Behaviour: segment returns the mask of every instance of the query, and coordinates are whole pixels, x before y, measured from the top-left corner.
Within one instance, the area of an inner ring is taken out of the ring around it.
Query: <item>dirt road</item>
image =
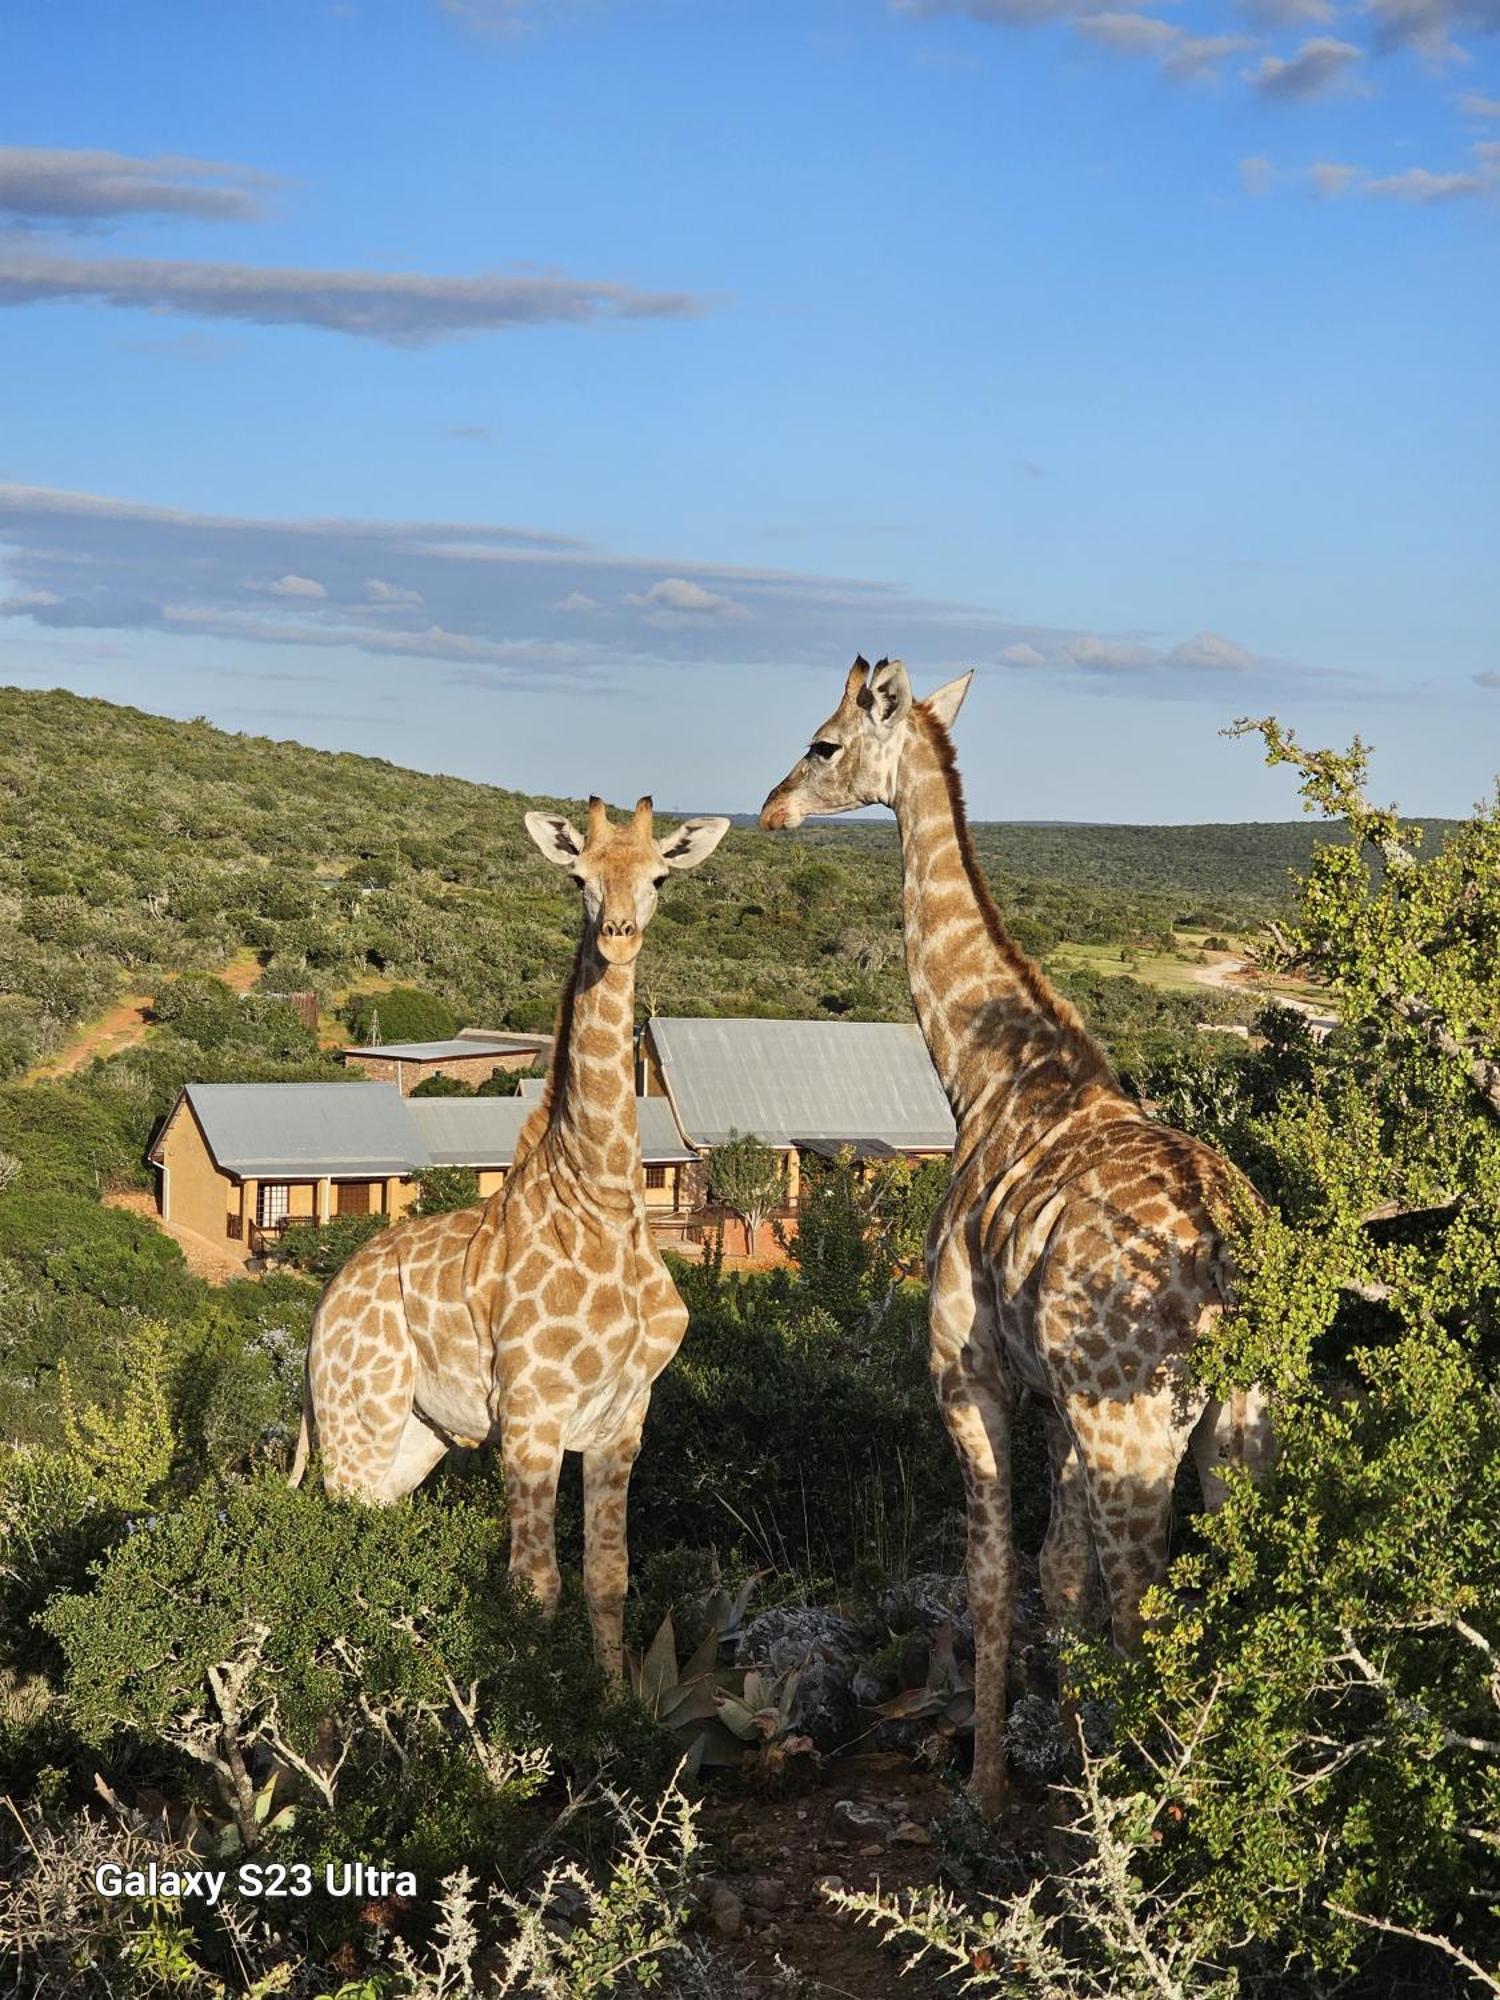
[[[103,1015],[82,1027],[56,1055],[25,1073],[23,1082],[55,1079],[75,1073],[96,1058],[112,1057],[144,1039],[150,1027],[149,1010],[153,995],[134,993]],[[234,991],[243,993],[253,986],[262,969],[254,955],[243,954],[214,975]]]

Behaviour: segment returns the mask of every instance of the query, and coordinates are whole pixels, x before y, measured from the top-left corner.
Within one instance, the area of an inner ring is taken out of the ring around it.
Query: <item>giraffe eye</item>
[[[836,743],[820,740],[811,744],[808,755],[812,758],[822,761],[829,761],[838,754],[842,746]]]
[[[574,884],[580,889],[584,888],[585,884],[585,880],[581,873],[575,871],[570,873],[570,878]]]
[[[653,888],[659,890],[665,883],[668,878],[666,872],[652,877],[652,884]]]

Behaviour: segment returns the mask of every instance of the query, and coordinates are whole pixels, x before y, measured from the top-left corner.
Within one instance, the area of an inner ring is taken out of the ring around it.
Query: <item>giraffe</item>
[[[1006,1679],[1017,1569],[1011,1529],[1010,1427],[1018,1389],[1034,1393],[1044,1413],[1053,1492],[1040,1574],[1052,1626],[1087,1621],[1102,1584],[1117,1646],[1139,1639],[1143,1591],[1165,1573],[1171,1493],[1178,1464],[1191,1447],[1208,1506],[1223,1501],[1225,1459],[1259,1467],[1271,1446],[1261,1394],[1237,1391],[1221,1404],[1188,1378],[1188,1348],[1226,1304],[1230,1274],[1218,1223],[1247,1185],[1215,1151],[1153,1119],[1120,1088],[1078,1015],[1006,932],[970,842],[950,730],[973,676],[967,673],[918,703],[901,661],[856,659],[838,706],[762,809],[762,826],[795,828],[808,813],[836,813],[875,803],[895,809],[902,857],[904,949],[914,1007],[957,1125],[952,1183],[927,1240],[931,1372],[942,1415],[960,1460],[966,1490],[969,1593],[976,1648],[974,1795],[989,1814],[1005,1804]]]
[[[303,1428],[291,1479],[301,1478],[314,1437],[321,1441],[326,1491],[388,1504],[414,1490],[455,1442],[499,1442],[512,1532],[509,1568],[530,1583],[549,1618],[561,1597],[553,1520],[562,1456],[571,1449],[583,1456],[585,1516],[584,1580],[596,1655],[612,1680],[621,1676],[623,1609],[628,1577],[625,1502],[653,1383],[680,1346],[688,1316],[649,1231],[634,1100],[634,981],[642,938],[668,874],[695,868],[712,853],[730,824],[723,818],[690,820],[656,840],[651,798],[641,798],[627,827],[611,825],[602,799],[590,798],[586,837],[557,813],[528,812],[525,827],[545,858],[568,871],[582,892],[584,924],[564,998],[544,1098],[523,1128],[506,1183],[479,1208],[405,1220],[366,1242],[331,1282],[316,1312],[309,1352]]]

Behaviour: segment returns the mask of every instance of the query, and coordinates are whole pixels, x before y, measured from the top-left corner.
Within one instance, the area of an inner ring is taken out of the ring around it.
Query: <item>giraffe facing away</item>
[[[332,1281],[317,1310],[310,1344],[302,1435],[291,1479],[297,1483],[316,1437],[327,1491],[385,1504],[412,1492],[455,1442],[498,1441],[502,1454],[511,1527],[510,1571],[528,1580],[549,1617],[561,1596],[554,1532],[557,1485],[565,1450],[583,1455],[585,1515],[584,1581],[597,1657],[607,1673],[619,1679],[627,1579],[626,1495],[654,1380],[674,1357],[688,1317],[648,1229],[634,1090],[634,964],[664,881],[705,861],[728,829],[727,819],[691,820],[656,840],[650,798],[640,799],[628,826],[614,826],[598,797],[590,799],[586,837],[558,814],[528,812],[527,831],[548,860],[568,870],[583,896],[583,934],[563,997],[551,1069],[542,1099],[523,1129],[506,1183],[482,1207],[406,1220],[367,1241]]]
[[[989,1813],[1005,1799],[1006,1680],[1017,1570],[1011,1530],[1010,1429],[1017,1389],[1032,1390],[1043,1408],[1052,1478],[1051,1513],[1040,1565],[1048,1619],[1055,1626],[1086,1621],[1101,1581],[1117,1645],[1139,1637],[1143,1591],[1165,1573],[1171,1496],[1178,1464],[1191,1445],[1207,1505],[1222,1502],[1226,1459],[1256,1469],[1271,1449],[1260,1393],[1238,1391],[1221,1406],[1188,1378],[1188,1348],[1226,1303],[1229,1270],[1218,1224],[1245,1183],[1214,1150],[1152,1119],[1120,1087],[1079,1017],[1007,934],[972,848],[949,731],[973,676],[965,675],[916,703],[901,662],[852,667],[839,705],[761,811],[764,827],[796,827],[808,813],[836,813],[875,803],[895,808],[902,856],[905,954],[914,1007],[958,1126],[951,1187],[929,1235],[931,1370],[942,1414],[960,1459],[967,1497],[969,1594],[976,1646],[974,1793]]]

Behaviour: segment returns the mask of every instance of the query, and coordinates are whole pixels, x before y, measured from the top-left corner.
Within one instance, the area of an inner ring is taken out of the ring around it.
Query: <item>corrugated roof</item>
[[[514,1097],[460,1098],[456,1096],[406,1099],[406,1105],[434,1165],[478,1167],[505,1167],[511,1163],[521,1128],[535,1107]]]
[[[294,1178],[418,1173],[429,1166],[508,1167],[513,1159],[517,1138],[535,1103],[517,1098],[403,1098],[394,1083],[189,1084],[184,1090],[220,1168],[244,1178]],[[684,1144],[666,1099],[637,1100],[643,1158],[657,1164],[692,1160],[696,1155]]]
[[[288,1176],[368,1172],[372,1175],[420,1170],[429,1164],[422,1140],[394,1083],[296,1083],[190,1084],[184,1089],[219,1166],[243,1177]]]
[[[416,1122],[433,1164],[481,1167],[501,1167],[510,1165],[521,1129],[536,1107],[534,1101],[518,1097],[473,1099],[444,1097],[406,1100],[408,1110]],[[636,1099],[642,1158],[656,1164],[693,1161],[698,1155],[684,1143],[666,1098]]]
[[[434,1061],[481,1057],[489,1053],[512,1054],[532,1049],[533,1043],[528,1040],[461,1038],[456,1037],[436,1041],[349,1046],[341,1050],[345,1056],[391,1059],[402,1061]]]
[[[786,1146],[795,1139],[882,1140],[901,1149],[948,1149],[955,1143],[955,1123],[919,1030],[915,1024],[657,1017],[648,1024],[683,1132],[698,1145],[722,1145],[734,1131]]]

